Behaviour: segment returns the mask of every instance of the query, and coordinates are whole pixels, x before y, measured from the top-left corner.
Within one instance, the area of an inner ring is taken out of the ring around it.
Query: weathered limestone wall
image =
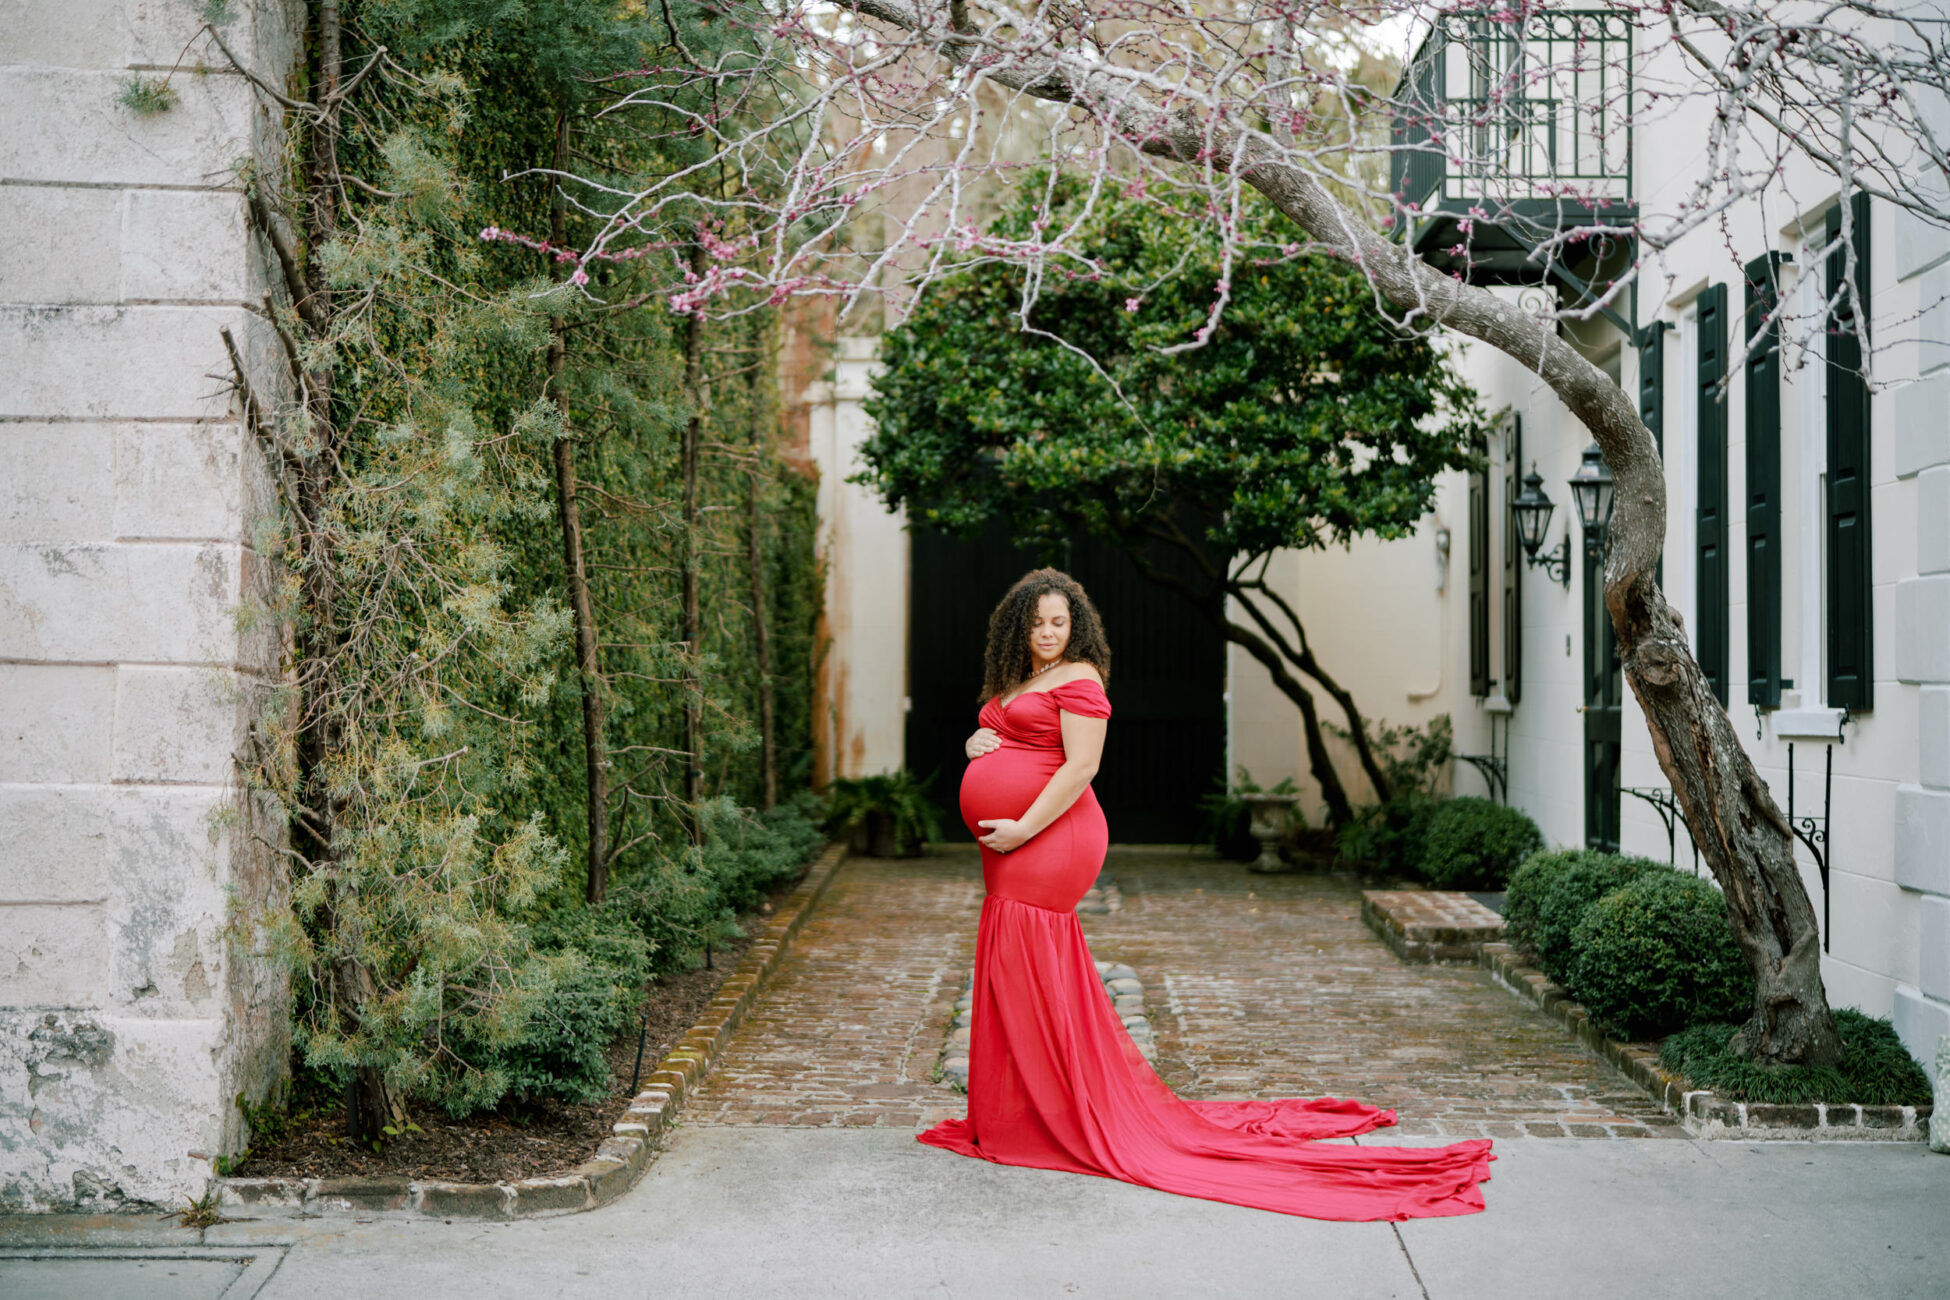
[[[284,980],[250,949],[249,918],[278,887],[275,859],[253,840],[233,760],[278,651],[274,632],[240,632],[237,610],[263,569],[247,538],[270,506],[260,463],[232,396],[220,328],[230,328],[262,391],[275,393],[274,340],[254,309],[270,286],[247,229],[238,169],[251,163],[275,175],[282,148],[280,122],[228,68],[198,68],[195,49],[170,81],[179,99],[166,113],[138,116],[116,98],[133,75],[161,79],[198,29],[201,0],[0,0],[0,230],[0,562],[0,1209],[178,1204],[204,1191],[216,1158],[242,1144],[237,1094],[261,1097],[283,1072],[288,1037]],[[231,45],[277,85],[297,55],[301,0],[243,0],[224,29]]]

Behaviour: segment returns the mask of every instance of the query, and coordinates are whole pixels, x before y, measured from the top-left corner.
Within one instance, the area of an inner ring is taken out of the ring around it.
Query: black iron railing
[[[1488,220],[1510,205],[1533,206],[1539,201],[1587,210],[1629,203],[1632,192],[1632,28],[1626,15],[1616,10],[1524,9],[1516,4],[1502,18],[1470,13],[1439,16],[1398,86],[1392,126],[1391,183],[1402,204],[1418,212],[1480,208]]]

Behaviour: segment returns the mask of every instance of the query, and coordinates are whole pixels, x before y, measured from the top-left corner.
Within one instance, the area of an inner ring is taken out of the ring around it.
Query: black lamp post
[[[1600,556],[1604,554],[1614,502],[1613,474],[1595,442],[1584,451],[1579,469],[1569,482],[1584,531],[1586,549],[1589,553]]]
[[[1541,567],[1568,588],[1570,571],[1568,533],[1559,547],[1540,556],[1539,552],[1555,506],[1542,490],[1542,479],[1533,466],[1533,470],[1523,478],[1523,489],[1511,504],[1514,525],[1528,564],[1532,567]]]

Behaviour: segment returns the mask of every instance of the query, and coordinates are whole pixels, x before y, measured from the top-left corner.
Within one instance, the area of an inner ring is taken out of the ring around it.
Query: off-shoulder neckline
[[[1001,696],[996,696],[993,702],[1004,712],[1015,703],[1030,695],[1051,695],[1068,687],[1084,685],[1096,688],[1100,692],[1104,691],[1101,683],[1089,676],[1081,676],[1041,689],[1025,689],[1006,699]]]

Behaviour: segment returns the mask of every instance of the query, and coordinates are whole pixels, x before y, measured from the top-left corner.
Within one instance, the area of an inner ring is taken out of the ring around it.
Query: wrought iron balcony
[[[1612,9],[1569,10],[1514,3],[1497,14],[1440,14],[1397,87],[1392,125],[1391,186],[1399,201],[1395,233],[1429,262],[1480,284],[1533,283],[1557,272],[1537,250],[1555,234],[1593,227],[1630,227],[1637,215],[1632,186],[1632,29],[1627,15]]]

